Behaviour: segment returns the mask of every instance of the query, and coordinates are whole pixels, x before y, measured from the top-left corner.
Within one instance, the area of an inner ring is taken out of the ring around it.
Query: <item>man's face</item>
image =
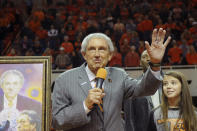
[[[32,124],[30,123],[30,119],[28,115],[24,114],[23,114],[19,116],[17,120],[17,131],[36,131],[35,124]]]
[[[107,64],[109,60],[110,61],[112,57],[112,53],[110,52],[109,47],[107,43],[104,39],[98,38],[93,38],[91,39],[90,39],[88,44],[86,48],[86,52],[82,52],[83,56],[87,63],[89,68],[90,68],[90,70],[96,74],[97,70],[102,67],[104,68]]]
[[[144,70],[148,70],[147,69],[149,65],[148,63],[150,60],[150,58],[147,52],[148,51],[144,51],[141,56],[141,59],[140,64]]]
[[[6,75],[3,81],[2,85],[2,89],[5,95],[8,100],[13,100],[17,95],[22,87],[22,83],[20,77],[14,74],[9,74],[7,75]]]

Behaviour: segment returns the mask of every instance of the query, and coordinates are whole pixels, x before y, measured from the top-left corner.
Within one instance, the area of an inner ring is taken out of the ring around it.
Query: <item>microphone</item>
[[[96,88],[98,88],[102,89],[102,86],[105,79],[106,79],[107,73],[106,69],[102,68],[100,68],[97,72],[96,77],[96,81],[97,79],[96,84]],[[98,105],[101,111],[104,112],[103,109],[102,104]]]
[[[98,88],[102,89],[102,85],[105,79],[106,79],[107,73],[106,69],[102,68],[100,68],[97,72],[96,77],[96,81],[97,79],[96,84],[96,88]]]

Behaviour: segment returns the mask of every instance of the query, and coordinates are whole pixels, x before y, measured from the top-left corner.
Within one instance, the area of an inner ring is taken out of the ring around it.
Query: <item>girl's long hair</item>
[[[180,110],[179,117],[179,119],[183,119],[183,121],[184,127],[186,131],[197,131],[197,119],[195,111],[196,110],[192,103],[192,98],[190,94],[189,87],[189,86],[185,77],[181,72],[173,71],[169,71],[164,75],[171,76],[178,79],[181,83],[181,90],[179,106]],[[163,88],[162,91],[162,97],[161,108],[163,113],[163,117],[165,124],[166,131],[168,130],[167,124],[166,120],[168,119],[168,109],[169,107],[168,102],[168,98],[164,95]]]

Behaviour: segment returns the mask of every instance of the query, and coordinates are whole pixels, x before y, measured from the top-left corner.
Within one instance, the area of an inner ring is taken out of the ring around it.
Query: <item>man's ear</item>
[[[108,60],[109,62],[111,60],[114,54],[114,52],[110,52],[110,54]]]
[[[142,61],[140,59],[140,68],[142,65]]]
[[[86,60],[86,53],[85,52],[81,52],[82,55],[85,60]]]

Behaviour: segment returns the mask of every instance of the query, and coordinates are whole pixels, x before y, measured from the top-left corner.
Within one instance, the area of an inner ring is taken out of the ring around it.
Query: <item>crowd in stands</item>
[[[79,66],[84,62],[83,58],[80,52],[80,46],[83,39],[87,34],[95,32],[102,32],[108,35],[113,41],[115,49],[115,52],[113,57],[108,66],[129,67],[135,67],[139,66],[140,54],[145,50],[144,41],[151,41],[151,33],[154,28],[163,28],[167,31],[167,36],[172,35],[172,40],[167,49],[162,65],[192,65],[197,64],[197,0],[66,0],[66,1],[53,4],[52,3],[42,8],[33,8],[31,11],[27,10],[29,12],[29,19],[27,20],[22,19],[21,14],[18,10],[13,11],[14,6],[11,7],[8,2],[5,6],[4,9],[0,10],[0,38],[1,36],[0,44],[3,45],[2,43],[6,40],[6,36],[15,29],[9,26],[20,26],[20,36],[13,39],[9,51],[2,55],[15,56],[52,56],[53,69],[68,69]],[[3,51],[3,46],[1,46],[1,51]]]

